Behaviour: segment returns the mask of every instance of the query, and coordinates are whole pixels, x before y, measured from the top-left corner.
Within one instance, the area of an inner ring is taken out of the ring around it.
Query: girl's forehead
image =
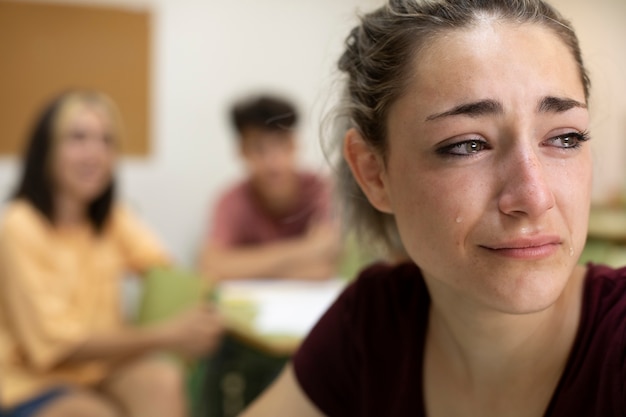
[[[498,94],[505,87],[514,87],[522,83],[540,84],[549,89],[551,84],[555,89],[571,89],[572,84],[584,93],[580,71],[572,53],[559,36],[550,29],[542,25],[529,23],[524,24],[500,22],[486,22],[467,28],[447,31],[433,38],[428,45],[417,53],[408,68],[408,83],[405,93],[418,92],[440,98],[447,94],[459,95],[468,94]]]
[[[550,29],[538,24],[488,23],[460,30],[451,30],[433,39],[429,46],[414,57],[407,84],[399,98],[391,105],[387,120],[389,133],[393,136],[394,132],[428,126],[439,127],[443,124],[429,122],[434,116],[471,103],[482,103],[481,114],[507,114],[525,117],[535,113],[541,102],[548,97],[558,97],[586,104],[585,93],[580,71],[572,53],[562,39]],[[484,103],[491,103],[490,112],[485,112]],[[472,109],[472,114],[478,114],[476,109]],[[438,120],[452,120],[447,117]]]
[[[543,24],[531,22],[523,23],[492,19],[479,21],[467,26],[442,30],[435,33],[420,43],[419,48],[414,55],[413,63],[422,66],[430,62],[434,59],[451,62],[459,58],[465,58],[477,56],[487,57],[494,52],[498,52],[503,48],[507,48],[514,45],[519,49],[527,50],[547,46],[571,53],[565,43],[554,30]],[[464,68],[468,71],[472,68]]]
[[[101,124],[108,127],[112,121],[109,112],[101,105],[94,103],[82,102],[78,102],[67,109],[61,120],[62,120],[64,127],[67,127],[78,124],[83,124],[88,121],[92,121],[96,120]]]

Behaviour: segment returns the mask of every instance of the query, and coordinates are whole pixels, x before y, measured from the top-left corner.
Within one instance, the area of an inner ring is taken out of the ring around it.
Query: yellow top
[[[116,206],[112,209],[109,221],[102,233],[96,234],[90,225],[71,229],[54,228],[31,204],[24,201],[14,201],[8,205],[0,220],[0,404],[4,407],[11,407],[31,398],[52,387],[64,384],[83,386],[96,383],[106,376],[108,369],[106,360],[91,361],[72,366],[60,364],[67,355],[91,334],[122,327],[120,281],[127,271],[142,272],[151,267],[169,264],[168,258],[158,241],[140,221],[124,208]]]

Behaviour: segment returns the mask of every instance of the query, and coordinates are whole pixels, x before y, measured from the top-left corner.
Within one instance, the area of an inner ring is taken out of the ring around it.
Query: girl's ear
[[[360,187],[372,205],[380,211],[391,214],[393,212],[390,201],[384,162],[381,156],[367,144],[361,135],[356,129],[352,128],[347,132],[344,140],[343,155],[352,172],[353,175]]]

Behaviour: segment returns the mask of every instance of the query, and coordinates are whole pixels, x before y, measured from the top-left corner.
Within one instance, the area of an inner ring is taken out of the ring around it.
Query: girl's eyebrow
[[[503,105],[498,101],[490,99],[485,99],[483,100],[461,104],[449,110],[431,115],[426,118],[426,121],[430,121],[446,117],[461,115],[471,117],[475,117],[492,114],[503,114],[504,110]]]
[[[430,121],[446,117],[457,116],[477,117],[485,115],[500,115],[504,113],[504,108],[501,102],[490,99],[486,99],[473,102],[461,104],[443,112],[434,114],[427,117],[424,121]],[[569,110],[573,108],[587,108],[586,104],[573,99],[561,97],[547,96],[541,99],[537,107],[537,112],[542,113],[561,113]]]
[[[539,104],[537,110],[540,113],[561,113],[569,110],[573,108],[580,108],[587,109],[587,103],[582,103],[576,100],[568,98],[549,96],[542,98]]]

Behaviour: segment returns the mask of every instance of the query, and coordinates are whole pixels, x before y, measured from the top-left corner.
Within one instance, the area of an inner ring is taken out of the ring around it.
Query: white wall
[[[286,93],[296,100],[304,112],[301,151],[303,162],[314,169],[325,169],[325,162],[319,146],[318,127],[321,112],[328,97],[335,91],[331,85],[333,69],[345,36],[354,23],[356,9],[367,11],[384,1],[378,0],[96,0],[100,3],[152,8],[154,13],[153,112],[154,151],[148,159],[126,159],[121,163],[120,180],[123,195],[159,233],[177,259],[184,265],[192,265],[196,248],[205,230],[209,210],[220,191],[240,174],[240,167],[232,145],[232,135],[225,116],[226,107],[236,95],[260,88],[272,88]],[[573,22],[578,30],[594,80],[593,113],[593,132],[597,164],[596,199],[601,199],[614,189],[623,189],[626,129],[626,48],[620,45],[626,34],[626,2],[622,0],[552,0]],[[0,195],[4,196],[15,181],[17,167],[16,160],[0,160]],[[72,0],[84,3],[97,3],[89,0]]]

